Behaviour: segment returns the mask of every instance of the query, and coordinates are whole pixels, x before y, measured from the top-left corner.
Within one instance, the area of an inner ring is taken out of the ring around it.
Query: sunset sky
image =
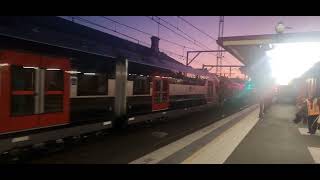
[[[293,28],[286,31],[288,32],[320,31],[320,16],[224,16],[224,36],[235,36],[261,34],[270,34],[275,33],[275,25],[280,21],[284,22],[284,24]],[[217,45],[215,41],[197,30],[193,27],[184,22],[176,16],[158,16],[173,25],[171,26],[162,21],[159,21],[168,27],[185,36],[185,34],[173,27],[173,26],[177,27],[192,38],[212,49],[217,49]],[[158,37],[158,24],[145,16],[105,16],[107,17],[124,24],[154,35]],[[148,46],[150,43],[150,36],[146,35],[110,21],[98,16],[82,16],[80,17],[90,21],[117,31],[135,38],[142,42],[148,43],[143,45]],[[214,38],[217,38],[218,34],[219,16],[181,16],[185,19]],[[204,50],[193,43],[184,39],[171,31],[160,25],[159,28],[159,34],[160,38],[168,39],[182,45],[199,50]],[[191,50],[192,49],[184,49],[177,45],[160,40],[160,48],[166,53],[180,62],[185,63],[185,60],[181,57],[164,50],[168,50],[181,55],[186,56],[186,51]],[[201,68],[203,64],[215,64],[216,60],[215,54],[207,53],[199,56],[191,65],[197,68]],[[85,23],[75,19],[75,22],[77,22],[131,41],[136,42],[136,41],[123,36],[111,31],[96,26],[92,24]],[[222,64],[240,64],[235,58],[228,54],[226,54]],[[238,72],[235,68],[234,72],[233,76],[238,76]],[[70,19],[67,15],[63,18]],[[225,72],[229,72],[227,68]]]

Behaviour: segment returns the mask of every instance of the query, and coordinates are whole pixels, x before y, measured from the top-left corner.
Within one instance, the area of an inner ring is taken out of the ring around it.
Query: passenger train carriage
[[[101,60],[91,60],[92,66],[82,66],[78,64],[73,64],[69,57],[50,56],[50,55],[15,49],[0,50],[1,100],[2,104],[1,113],[1,118],[2,124],[0,128],[0,133],[5,133],[73,123],[93,122],[111,120],[115,118],[114,110],[116,86],[115,73],[115,62],[108,62]],[[126,85],[126,107],[127,111],[126,116],[132,116],[145,114],[155,112],[197,106],[207,104],[216,101],[216,92],[217,80],[213,75],[204,77],[191,74],[175,73],[175,72],[162,69],[134,63],[129,63],[127,76]]]
[[[141,121],[181,115],[186,113],[200,110],[217,105],[218,97],[216,92],[220,81],[215,75],[203,70],[194,69],[181,64],[165,54],[159,51],[159,39],[153,36],[151,48],[146,47],[55,17],[46,17],[45,24],[42,17],[0,17],[0,24],[0,124],[0,152],[16,147],[26,145],[97,131],[111,127],[124,127],[129,124]]]

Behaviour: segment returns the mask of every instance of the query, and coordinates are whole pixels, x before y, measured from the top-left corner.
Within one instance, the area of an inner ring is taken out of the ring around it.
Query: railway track
[[[217,108],[213,111],[198,112],[193,114],[193,117],[199,117],[203,116],[205,120],[198,120],[186,117],[181,117],[168,120],[166,119],[150,122],[144,122],[130,125],[127,129],[108,129],[79,136],[56,140],[18,149],[14,149],[8,152],[1,154],[0,159],[0,163],[16,164],[17,163],[36,163],[40,160],[40,163],[47,163],[42,161],[44,159],[50,159],[50,157],[70,152],[82,147],[89,146],[89,147],[93,144],[101,144],[102,147],[106,140],[114,138],[124,142],[131,140],[126,140],[126,136],[136,136],[137,132],[144,134],[151,130],[159,128],[162,126],[167,127],[163,129],[177,129],[173,131],[175,132],[168,135],[160,131],[156,131],[152,135],[157,137],[157,140],[149,141],[151,147],[142,147],[136,150],[142,152],[146,149],[156,149],[161,147],[187,135],[210,124],[218,121],[226,116],[233,114],[246,107],[244,104],[223,109],[225,110],[223,115]],[[181,123],[185,123],[188,125],[181,126]],[[117,142],[110,142],[109,146]],[[118,162],[126,162],[124,159]],[[160,134],[158,137],[156,133]],[[162,137],[167,136],[166,139]]]

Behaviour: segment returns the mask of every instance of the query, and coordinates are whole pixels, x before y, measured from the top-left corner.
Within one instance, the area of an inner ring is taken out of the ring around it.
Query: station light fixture
[[[23,66],[23,68],[28,69],[38,69],[38,67],[25,66]]]
[[[84,75],[86,75],[93,76],[97,74],[95,73],[84,73]]]
[[[45,70],[52,71],[60,71],[62,69],[54,68],[49,68]]]
[[[81,72],[73,70],[71,71],[66,71],[66,73],[73,74],[77,74],[81,73]]]
[[[283,85],[287,85],[292,79],[297,78],[313,66],[316,62],[320,61],[320,42],[306,42],[302,43],[289,43],[273,44],[273,49],[265,52],[269,58],[272,71],[272,75],[275,79],[278,84]]]
[[[283,22],[278,22],[278,23],[275,28],[276,32],[280,34],[281,34],[285,31],[286,27]]]

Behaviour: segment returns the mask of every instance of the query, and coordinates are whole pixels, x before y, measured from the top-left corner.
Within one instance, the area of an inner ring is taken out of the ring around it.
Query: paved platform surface
[[[228,117],[218,122],[208,126],[157,150],[141,157],[131,162],[131,164],[180,164],[178,163],[187,164],[262,164],[307,164],[320,163],[320,134],[318,131],[316,135],[309,135],[307,132],[307,125],[302,123],[298,124],[294,124],[292,120],[294,119],[296,110],[295,106],[287,104],[274,104],[265,115],[264,119],[258,119],[258,109],[253,109],[245,113],[239,117]]]
[[[260,120],[224,163],[239,163],[243,164],[247,163],[268,164],[294,164],[315,163],[314,158],[317,157],[317,153],[312,155],[308,148],[313,147],[320,147],[320,137],[314,136],[315,135],[302,134],[298,129],[307,130],[305,124],[295,124],[291,121],[295,118],[296,107],[295,106],[283,104],[277,104],[272,106],[266,114],[264,119]]]
[[[158,164],[156,163],[165,164],[192,163],[223,163],[233,150],[241,141],[247,133],[257,121],[258,107],[259,106],[255,105],[238,112],[221,120],[184,137],[157,150],[131,162],[131,164]]]

